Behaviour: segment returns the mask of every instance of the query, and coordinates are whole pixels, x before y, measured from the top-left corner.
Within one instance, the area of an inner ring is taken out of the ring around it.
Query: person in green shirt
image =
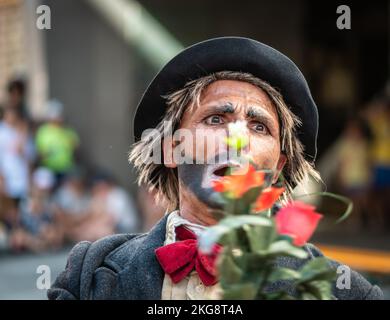
[[[37,131],[35,140],[37,151],[39,155],[41,164],[54,172],[59,179],[75,166],[75,152],[79,144],[79,138],[76,131],[64,125],[63,108],[62,103],[56,100],[49,101],[48,116],[48,122],[41,125]]]

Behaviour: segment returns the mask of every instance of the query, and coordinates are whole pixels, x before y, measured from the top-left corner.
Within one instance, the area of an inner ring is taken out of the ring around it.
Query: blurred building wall
[[[249,37],[265,43],[279,50],[287,55],[300,66],[303,62],[304,42],[304,25],[305,1],[299,0],[291,2],[284,0],[271,0],[247,1],[203,0],[191,1],[169,0],[160,1],[152,0],[143,0],[139,2],[152,14],[171,32],[175,35],[178,40],[187,45],[213,37],[224,36],[240,36]]]
[[[131,105],[134,105],[133,89],[134,83],[132,50],[123,41],[100,17],[86,2],[77,0],[68,0],[64,1],[44,1],[51,7],[52,21],[52,29],[46,32],[46,45],[50,85],[50,97],[60,99],[65,104],[65,116],[70,124],[79,132],[82,144],[81,153],[84,161],[90,166],[108,169],[114,174],[121,184],[128,186],[132,183],[130,167],[127,161],[127,153],[132,140],[130,127],[131,117]]]
[[[48,75],[45,45],[44,42],[45,30],[41,30],[36,27],[36,23],[37,15],[36,10],[41,1],[37,0],[29,0],[23,2],[23,14],[25,42],[26,50],[25,49],[26,61],[25,71],[27,78],[27,82],[28,88],[27,97],[30,109],[30,114],[35,118],[39,118],[43,116],[45,112],[46,102],[48,95]]]
[[[136,58],[136,49],[128,45],[86,1],[74,0],[45,0],[44,3],[50,5],[52,17],[52,29],[46,32],[46,52],[48,61],[50,96],[61,100],[65,105],[65,114],[68,120],[80,134],[82,142],[82,154],[85,161],[91,165],[110,169],[123,185],[129,186],[133,181],[130,166],[127,162],[127,152],[131,143],[131,121],[134,110],[140,96],[156,70],[151,66],[139,65],[146,62]],[[228,3],[218,0],[212,2],[201,0],[194,2],[168,1],[141,1],[140,3],[181,42],[186,46],[208,38],[226,35],[244,36],[251,37],[275,47],[285,53],[301,67],[303,58],[303,26],[302,19],[304,7],[302,1],[298,1],[291,7],[285,5],[285,1],[279,0],[262,2]]]
[[[23,4],[21,0],[0,0],[0,103],[3,103],[6,95],[6,91],[5,89],[10,78],[20,76],[26,70],[26,53],[25,36],[22,23],[20,23],[23,19]]]

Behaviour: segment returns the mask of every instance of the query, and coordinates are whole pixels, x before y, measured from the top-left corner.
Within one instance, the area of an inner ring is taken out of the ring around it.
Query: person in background
[[[154,190],[148,190],[147,186],[141,185],[139,189],[137,196],[137,200],[139,209],[142,216],[142,231],[145,232],[149,231],[159,220],[163,217],[166,210],[164,206],[164,200],[157,201],[157,192]]]
[[[373,212],[381,218],[385,233],[390,230],[390,207],[389,203],[390,191],[390,101],[389,92],[383,96],[373,101],[368,107],[366,111],[366,115],[373,135],[373,141],[370,150],[373,168],[372,169],[373,176],[371,198],[372,208]]]
[[[7,196],[5,192],[4,180],[2,176],[0,174],[0,252],[3,251],[8,250],[8,248],[9,228],[7,228],[7,220],[9,220],[9,210],[12,210],[13,205],[10,200]]]
[[[35,153],[33,140],[28,129],[28,125],[19,110],[8,107],[4,111],[4,115],[3,119],[0,123],[0,174],[3,178],[5,195],[13,201],[13,211],[13,215],[17,216],[17,208],[21,200],[28,195],[29,187],[29,177],[31,165],[35,157]]]
[[[354,202],[354,214],[360,218],[360,229],[366,229],[372,220],[369,216],[369,209],[368,205],[369,195],[369,191],[371,183],[371,167],[369,149],[369,139],[367,127],[364,121],[359,118],[350,118],[343,132],[337,143],[337,151],[335,155],[339,162],[337,173],[337,181],[343,194],[347,195]]]
[[[20,209],[20,218],[21,226],[27,234],[25,248],[37,252],[49,249],[58,249],[62,244],[63,235],[62,234],[61,229],[56,222],[52,212],[51,197],[51,192],[55,182],[55,178],[52,172],[46,168],[40,167],[33,172],[31,191],[29,197],[21,202]]]
[[[8,83],[7,90],[8,95],[5,104],[4,109],[11,108],[17,110],[27,122],[30,117],[25,101],[26,91],[26,86],[25,82],[21,79],[12,80]],[[3,116],[3,112],[0,112],[0,120]]]
[[[92,211],[97,210],[97,211],[102,210],[112,217],[114,222],[114,230],[119,233],[126,232],[134,232],[138,230],[139,226],[139,219],[133,201],[125,190],[116,184],[112,176],[106,173],[98,173],[93,180],[92,190],[91,207]]]
[[[86,240],[90,241],[94,241],[105,236],[116,233],[131,232],[138,230],[139,223],[135,208],[130,197],[128,196],[127,192],[118,186],[110,175],[106,173],[98,173],[92,180],[91,196],[86,213],[78,216],[77,223],[72,224],[72,227],[67,229],[66,233],[69,240],[73,242]]]
[[[8,196],[5,187],[5,182],[4,178],[0,175],[0,222],[4,228],[8,227],[9,229],[17,224],[17,215],[15,212],[15,204],[13,200]]]
[[[53,196],[53,207],[58,223],[63,229],[64,235],[66,240],[73,242],[74,234],[74,230],[79,229],[81,234],[76,236],[76,238],[82,237],[83,229],[77,226],[84,222],[87,216],[90,201],[90,197],[86,189],[83,173],[79,169],[74,169],[69,173],[68,173],[63,184],[59,188]]]
[[[79,145],[79,138],[76,132],[71,128],[67,127],[64,123],[63,108],[63,104],[57,100],[50,100],[48,104],[48,122],[41,125],[37,131],[35,141],[41,165],[53,171],[56,176],[57,184],[60,184],[63,178],[75,165],[75,152]]]
[[[0,174],[0,252],[15,251],[20,251],[24,245],[26,241],[26,233],[19,227],[19,216],[14,203],[6,194],[5,187],[4,179]]]

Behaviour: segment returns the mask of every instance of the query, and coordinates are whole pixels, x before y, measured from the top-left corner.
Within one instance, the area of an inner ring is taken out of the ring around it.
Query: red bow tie
[[[156,256],[165,273],[168,273],[174,283],[178,283],[184,278],[195,268],[201,280],[205,286],[213,285],[217,282],[216,275],[216,268],[215,264],[217,256],[223,247],[219,244],[215,244],[211,253],[209,254],[205,254],[199,251],[198,248],[196,235],[190,230],[183,226],[179,226],[175,228],[177,242],[166,245],[155,250]]]

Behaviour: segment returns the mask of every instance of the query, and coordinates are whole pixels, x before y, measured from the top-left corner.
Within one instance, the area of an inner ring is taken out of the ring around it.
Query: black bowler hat
[[[166,101],[162,96],[166,95],[184,87],[187,82],[219,71],[239,71],[249,73],[267,82],[281,93],[285,101],[294,114],[301,118],[302,124],[298,129],[298,136],[305,149],[305,156],[309,161],[316,159],[316,144],[318,128],[318,112],[305,78],[296,65],[287,57],[278,51],[262,43],[251,39],[239,37],[221,37],[204,41],[191,46],[179,53],[166,64],[154,78],[145,92],[137,108],[134,119],[134,136],[136,141],[140,140],[143,130],[151,128],[155,128],[163,117],[166,110]]]

